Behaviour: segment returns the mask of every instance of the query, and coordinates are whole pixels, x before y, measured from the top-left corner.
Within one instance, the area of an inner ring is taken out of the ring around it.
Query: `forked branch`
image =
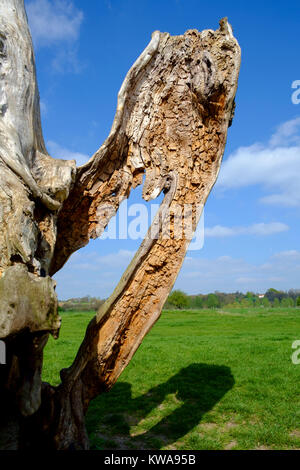
[[[0,337],[6,338],[10,345],[7,370],[0,378],[0,386],[10,398],[12,405],[3,411],[9,423],[13,422],[24,446],[39,445],[60,449],[89,447],[83,418],[90,400],[113,385],[132,357],[145,335],[159,317],[164,303],[176,279],[208,195],[217,178],[225,146],[228,127],[232,121],[240,62],[240,48],[226,19],[221,20],[219,30],[191,30],[180,36],[171,36],[167,33],[154,32],[150,43],[129,71],[119,92],[117,110],[110,134],[101,147],[85,165],[76,168],[75,163],[52,159],[47,153],[41,132],[39,102],[32,46],[23,0],[0,0],[0,155],[0,198],[3,230],[0,238]],[[103,305],[88,327],[84,340],[71,367],[61,372],[62,383],[56,388],[44,383],[42,397],[40,376],[43,347],[50,332],[57,334],[59,323],[54,285],[50,277],[62,267],[72,253],[88,243],[91,238],[99,237],[125,197],[129,196],[131,189],[142,183],[144,174],[143,198],[148,201],[155,198],[163,191],[166,195],[147,235],[110,298]],[[32,359],[22,357],[21,350],[36,351]],[[15,406],[25,419],[16,418]],[[14,395],[20,397],[14,405]],[[14,290],[10,287],[13,278]]]

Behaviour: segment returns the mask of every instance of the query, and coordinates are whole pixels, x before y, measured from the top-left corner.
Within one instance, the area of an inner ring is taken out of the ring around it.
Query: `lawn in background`
[[[92,449],[177,449],[181,450],[210,449],[300,449],[300,365],[293,365],[291,359],[293,342],[300,338],[300,309],[262,308],[258,309],[182,311],[166,311],[145,339],[129,365],[111,391],[100,396],[91,403],[87,416],[87,425]],[[59,370],[71,364],[93,312],[71,313],[62,313],[62,327],[60,337],[56,342],[51,337],[45,351],[43,379],[55,385],[59,383]]]

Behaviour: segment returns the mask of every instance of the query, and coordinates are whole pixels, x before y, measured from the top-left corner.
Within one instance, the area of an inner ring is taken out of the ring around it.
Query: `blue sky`
[[[222,167],[218,181],[209,197],[205,210],[205,243],[201,250],[189,251],[175,286],[193,294],[214,291],[248,291],[264,292],[269,286],[281,289],[300,288],[299,210],[300,206],[299,176],[300,172],[300,104],[292,103],[292,83],[300,79],[299,57],[300,2],[251,1],[225,1],[203,2],[192,0],[88,0],[25,0],[34,42],[40,92],[44,136],[51,155],[58,158],[75,158],[81,164],[98,149],[108,134],[114,116],[118,91],[129,68],[148,43],[154,30],[167,31],[173,34],[182,34],[188,29],[216,29],[220,18],[227,15],[242,49],[242,63],[236,100],[237,104],[235,118],[230,129]],[[64,268],[56,275],[58,296],[62,298],[87,295],[106,297],[111,293],[141,240],[97,240],[73,255]],[[140,201],[141,192],[138,188],[128,203]]]

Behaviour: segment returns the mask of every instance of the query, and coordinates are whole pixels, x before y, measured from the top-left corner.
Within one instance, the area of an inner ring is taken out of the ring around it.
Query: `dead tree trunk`
[[[102,146],[83,167],[76,168],[75,162],[53,159],[48,155],[42,135],[33,50],[23,0],[1,0],[0,7],[0,245],[0,338],[5,339],[7,350],[7,365],[0,365],[0,417],[0,448],[24,448],[36,445],[57,449],[88,449],[88,440],[83,419],[90,401],[101,392],[109,390],[129,362],[146,334],[160,316],[162,307],[175,281],[185,256],[191,236],[185,229],[189,224],[195,230],[200,212],[217,177],[233,112],[240,62],[240,48],[226,19],[221,20],[219,30],[188,31],[182,36],[171,36],[167,33],[154,32],[150,43],[129,71],[119,92],[117,111],[110,134]],[[72,365],[61,373],[61,384],[55,388],[41,382],[43,350],[49,334],[57,335],[60,327],[54,281],[50,277],[63,266],[72,253],[87,244],[89,239],[99,237],[121,202],[141,181],[146,174],[142,197],[148,201],[165,192],[164,200],[149,232],[110,298],[106,301],[88,327],[84,340]],[[186,207],[184,223],[180,217]],[[177,236],[180,224],[183,232]]]

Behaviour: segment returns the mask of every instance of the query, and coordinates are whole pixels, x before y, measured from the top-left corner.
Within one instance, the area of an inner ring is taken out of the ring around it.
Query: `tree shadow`
[[[117,383],[110,392],[99,396],[91,403],[87,416],[87,426],[92,442],[92,447],[116,449],[159,449],[167,446],[177,441],[199,424],[204,414],[211,410],[235,384],[230,368],[223,366],[194,363],[182,369],[167,381],[152,388],[143,395],[132,399],[131,384],[123,382]],[[131,427],[139,425],[146,417],[149,422],[145,429],[136,434],[130,433]],[[149,420],[149,413],[157,409],[157,413],[152,414]]]

